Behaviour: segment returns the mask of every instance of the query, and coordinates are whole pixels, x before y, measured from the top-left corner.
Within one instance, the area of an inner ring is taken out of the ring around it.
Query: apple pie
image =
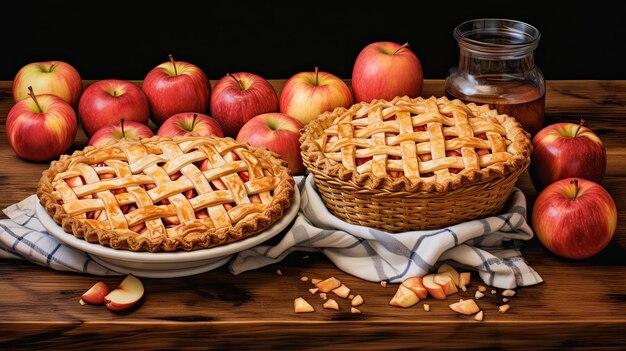
[[[375,100],[370,103],[358,103],[348,109],[342,108],[323,114],[305,127],[301,137],[303,161],[308,170],[314,174],[316,183],[327,206],[342,218],[360,224],[373,216],[373,227],[425,229],[493,213],[503,205],[519,174],[528,167],[532,150],[529,135],[513,117],[501,114],[487,105],[466,104],[459,100],[450,101],[446,98],[419,98],[397,97],[393,101]],[[399,222],[416,219],[415,226]],[[432,215],[432,222],[419,217]],[[395,216],[394,211],[410,217]]]
[[[264,149],[257,149],[237,142],[230,138],[206,137],[181,137],[173,138],[157,136],[139,141],[125,141],[104,147],[88,147],[69,156],[65,155],[52,163],[49,169],[43,172],[37,193],[43,207],[64,230],[89,242],[132,251],[166,251],[203,249],[239,240],[259,233],[277,221],[289,206],[294,189],[294,182],[284,162],[274,154]]]

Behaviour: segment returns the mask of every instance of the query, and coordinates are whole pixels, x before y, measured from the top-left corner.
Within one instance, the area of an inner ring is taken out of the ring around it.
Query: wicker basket
[[[358,184],[348,176],[343,176],[326,172],[323,164],[334,161],[316,159],[310,156],[319,150],[319,144],[311,141],[322,131],[329,126],[335,117],[347,110],[337,108],[334,112],[322,115],[312,122],[303,130],[301,139],[303,163],[312,174],[319,193],[328,209],[334,214],[346,222],[378,229],[393,233],[416,230],[436,229],[483,217],[497,214],[504,206],[518,178],[528,168],[530,151],[524,161],[506,169],[501,176],[492,176],[457,187],[448,187],[444,189],[436,189],[430,188],[426,191],[392,191],[378,187],[374,189],[363,183]]]

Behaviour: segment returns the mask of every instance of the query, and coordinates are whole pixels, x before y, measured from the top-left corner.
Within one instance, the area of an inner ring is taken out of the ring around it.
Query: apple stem
[[[168,56],[174,68],[175,73],[176,77],[178,75],[177,70],[177,69],[174,58],[172,54],[169,54]]]
[[[125,138],[124,123],[125,122],[124,118],[121,118],[120,121],[121,128],[122,134],[122,138]]]
[[[194,113],[193,116],[192,124],[191,129],[192,132],[194,129],[195,123],[198,115]]]
[[[43,111],[37,99],[35,94],[34,93],[32,86],[29,86],[28,89],[29,91],[28,96],[30,96],[32,98],[36,105],[39,111],[39,113],[43,113]]]
[[[409,43],[407,42],[405,43],[392,54],[394,55],[400,51],[404,48],[408,47],[409,45]]]
[[[230,74],[231,73],[227,73],[227,76],[229,76],[233,78],[236,82],[238,86],[238,87],[240,90],[241,91],[245,90],[243,85],[240,80],[238,80],[235,76]]]
[[[55,64],[51,64],[51,65],[48,72],[52,72],[55,66]]]
[[[578,181],[579,180],[575,179],[571,181],[571,185],[572,183],[575,187],[575,193],[574,198],[577,198],[579,190],[579,186]]]
[[[315,76],[315,86],[318,86],[318,82],[319,68],[317,67],[316,66],[314,70]]]
[[[583,119],[581,119],[579,124],[578,127],[575,132],[574,137],[578,137],[577,136],[580,130],[585,122],[585,120]]]

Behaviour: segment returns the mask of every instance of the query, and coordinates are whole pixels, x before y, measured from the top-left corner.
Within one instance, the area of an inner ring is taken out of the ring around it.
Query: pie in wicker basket
[[[259,233],[277,221],[289,206],[294,189],[294,182],[284,162],[274,154],[264,149],[256,149],[228,138],[206,137],[184,137],[172,138],[159,136],[139,141],[125,141],[100,148],[88,147],[69,156],[64,155],[43,172],[37,192],[40,202],[50,216],[66,231],[89,242],[132,251],[166,251],[202,249],[233,242]]]
[[[342,108],[323,114],[304,128],[301,138],[303,162],[309,171],[314,174],[315,183],[327,207],[335,214],[348,222],[394,232],[438,228],[497,213],[504,205],[518,177],[529,165],[532,148],[529,135],[513,117],[501,114],[487,105],[465,104],[459,100],[432,97],[428,99],[419,98],[397,97],[393,101],[375,100],[370,103],[358,103],[348,109]]]

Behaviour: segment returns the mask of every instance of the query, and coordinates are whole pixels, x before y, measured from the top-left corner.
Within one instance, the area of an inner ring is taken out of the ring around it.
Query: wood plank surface
[[[587,125],[599,134],[606,146],[609,157],[606,176],[602,184],[614,198],[618,208],[618,227],[614,239],[604,251],[593,258],[579,261],[560,259],[549,253],[534,239],[521,249],[527,260],[546,281],[538,286],[521,288],[509,302],[511,309],[503,315],[496,310],[502,298],[489,293],[477,303],[485,310],[485,320],[480,323],[452,312],[448,307],[450,301],[427,300],[432,312],[424,312],[421,303],[406,310],[387,305],[397,287],[392,284],[385,288],[376,283],[363,281],[342,272],[321,254],[293,253],[283,262],[236,276],[228,272],[227,267],[189,277],[165,279],[142,278],[147,293],[138,307],[123,313],[113,313],[101,306],[79,306],[79,296],[99,279],[114,287],[121,277],[99,277],[56,271],[20,261],[0,259],[0,349],[65,349],[72,347],[92,349],[243,349],[347,349],[376,350],[399,349],[468,349],[533,348],[540,349],[575,348],[595,350],[626,349],[626,202],[626,81],[550,81],[547,85],[547,122],[588,120]],[[7,143],[4,125],[8,111],[13,104],[10,81],[0,84],[0,209],[33,194],[42,170],[48,167],[48,163],[30,163],[17,158]],[[351,314],[346,300],[338,299],[340,311],[322,310],[322,300],[306,291],[312,284],[300,281],[302,275],[313,278],[338,277],[365,299],[360,314]],[[307,298],[318,311],[310,314],[293,314],[293,299],[300,296]],[[443,95],[443,81],[428,80],[422,96]],[[530,207],[537,195],[525,173],[517,184],[526,193]],[[470,290],[452,298],[470,298],[480,282],[474,276]],[[82,148],[88,140],[80,130],[74,148]],[[273,80],[272,84],[279,93],[285,81]],[[277,268],[283,272],[282,277],[276,274]]]

